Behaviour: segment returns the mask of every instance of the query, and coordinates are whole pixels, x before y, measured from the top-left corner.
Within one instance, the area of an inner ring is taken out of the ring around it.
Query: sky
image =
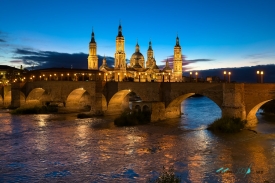
[[[91,36],[92,29],[94,30],[97,47],[97,53],[101,61],[104,55],[108,57],[108,63],[112,66],[115,49],[115,41],[118,31],[119,22],[121,22],[123,35],[125,39],[126,58],[129,59],[135,51],[135,46],[138,41],[142,55],[147,58],[148,43],[151,39],[157,65],[164,65],[163,61],[167,59],[172,60],[175,43],[178,34],[184,58],[183,70],[187,72],[223,68],[253,67],[254,66],[275,64],[275,0],[269,0],[138,0],[120,0],[116,1],[110,0],[23,0],[0,0],[0,65],[7,65],[17,67],[21,65],[28,68],[34,65],[35,68],[64,67],[87,68],[87,61],[88,47]]]

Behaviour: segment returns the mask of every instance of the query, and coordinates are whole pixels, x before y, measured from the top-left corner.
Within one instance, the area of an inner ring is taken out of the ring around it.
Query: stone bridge
[[[4,106],[10,105],[13,107],[22,107],[48,105],[55,105],[59,106],[59,111],[72,111],[76,112],[83,111],[91,111],[92,113],[103,112],[107,115],[113,115],[121,113],[128,105],[127,97],[130,92],[137,94],[142,100],[142,102],[132,104],[135,109],[137,105],[142,111],[142,108],[150,109],[154,120],[180,117],[181,111],[181,102],[187,98],[195,94],[200,94],[209,98],[219,106],[222,112],[222,116],[238,117],[249,120],[248,126],[252,126],[256,125],[257,120],[255,115],[258,109],[265,103],[275,98],[275,84],[255,84],[233,83],[190,83],[170,82],[157,83],[149,82],[145,83],[131,82],[118,82],[86,81],[38,81],[32,82],[12,84],[10,91],[6,89],[0,100]]]

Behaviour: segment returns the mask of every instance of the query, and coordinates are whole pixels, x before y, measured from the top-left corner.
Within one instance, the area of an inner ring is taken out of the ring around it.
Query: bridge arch
[[[0,107],[3,107],[3,98],[1,94],[0,97]]]
[[[68,96],[66,100],[65,106],[67,110],[78,111],[90,111],[92,106],[91,107],[92,100],[91,96],[89,92],[83,88],[76,88],[78,89],[74,89]]]
[[[165,117],[168,118],[175,118],[180,117],[181,113],[181,103],[186,99],[196,94],[196,93],[187,93],[182,95],[181,95],[172,100],[165,109]],[[207,95],[201,94],[198,93],[200,95],[202,95],[208,98],[216,104],[217,104],[221,110],[221,108],[220,104],[213,99]]]
[[[11,91],[8,91],[4,97],[3,104],[4,107],[9,107],[11,104]]]
[[[42,104],[42,100],[41,100],[43,95],[45,94],[45,90],[42,88],[34,88],[28,95],[26,99],[26,100],[25,104],[29,106],[41,106]]]
[[[121,90],[119,91],[113,95],[108,104],[108,108],[106,114],[107,115],[114,115],[121,114],[125,109],[129,107],[129,103],[125,103],[125,99],[128,94],[132,92],[136,94],[138,94],[134,91],[128,90]]]
[[[247,121],[247,125],[245,126],[256,126],[256,125],[258,121],[256,115],[257,111],[259,110],[261,106],[270,101],[274,99],[269,99],[264,101],[263,101],[254,106],[248,113],[247,118],[246,116]]]

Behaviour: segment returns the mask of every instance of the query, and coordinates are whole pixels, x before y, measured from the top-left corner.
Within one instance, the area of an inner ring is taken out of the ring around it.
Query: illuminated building
[[[182,58],[181,49],[178,36],[176,38],[176,44],[174,48],[174,52],[173,69],[170,68],[168,59],[165,66],[161,71],[156,64],[156,60],[155,59],[151,41],[149,42],[149,46],[147,52],[147,58],[146,63],[143,55],[140,51],[138,41],[135,47],[135,51],[130,58],[130,62],[127,66],[126,60],[125,45],[125,40],[122,33],[122,27],[123,26],[119,25],[118,30],[118,34],[116,38],[116,47],[114,61],[114,68],[112,68],[107,65],[106,58],[104,57],[102,64],[99,68],[100,71],[104,72],[104,81],[124,81],[147,82],[182,82]],[[98,70],[98,58],[96,54],[96,48],[97,46],[95,41],[94,32],[92,32],[92,37],[89,45],[88,68],[90,70]]]

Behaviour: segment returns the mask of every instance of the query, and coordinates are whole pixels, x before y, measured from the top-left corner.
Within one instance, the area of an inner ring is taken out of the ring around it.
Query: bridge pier
[[[11,106],[12,108],[16,108],[20,107],[25,104],[25,97],[23,93],[22,94],[21,89],[24,84],[22,83],[16,83],[12,85],[11,86]]]
[[[246,120],[246,112],[244,100],[244,84],[223,84],[223,101],[221,109],[222,111],[222,117],[241,118],[242,120]]]

